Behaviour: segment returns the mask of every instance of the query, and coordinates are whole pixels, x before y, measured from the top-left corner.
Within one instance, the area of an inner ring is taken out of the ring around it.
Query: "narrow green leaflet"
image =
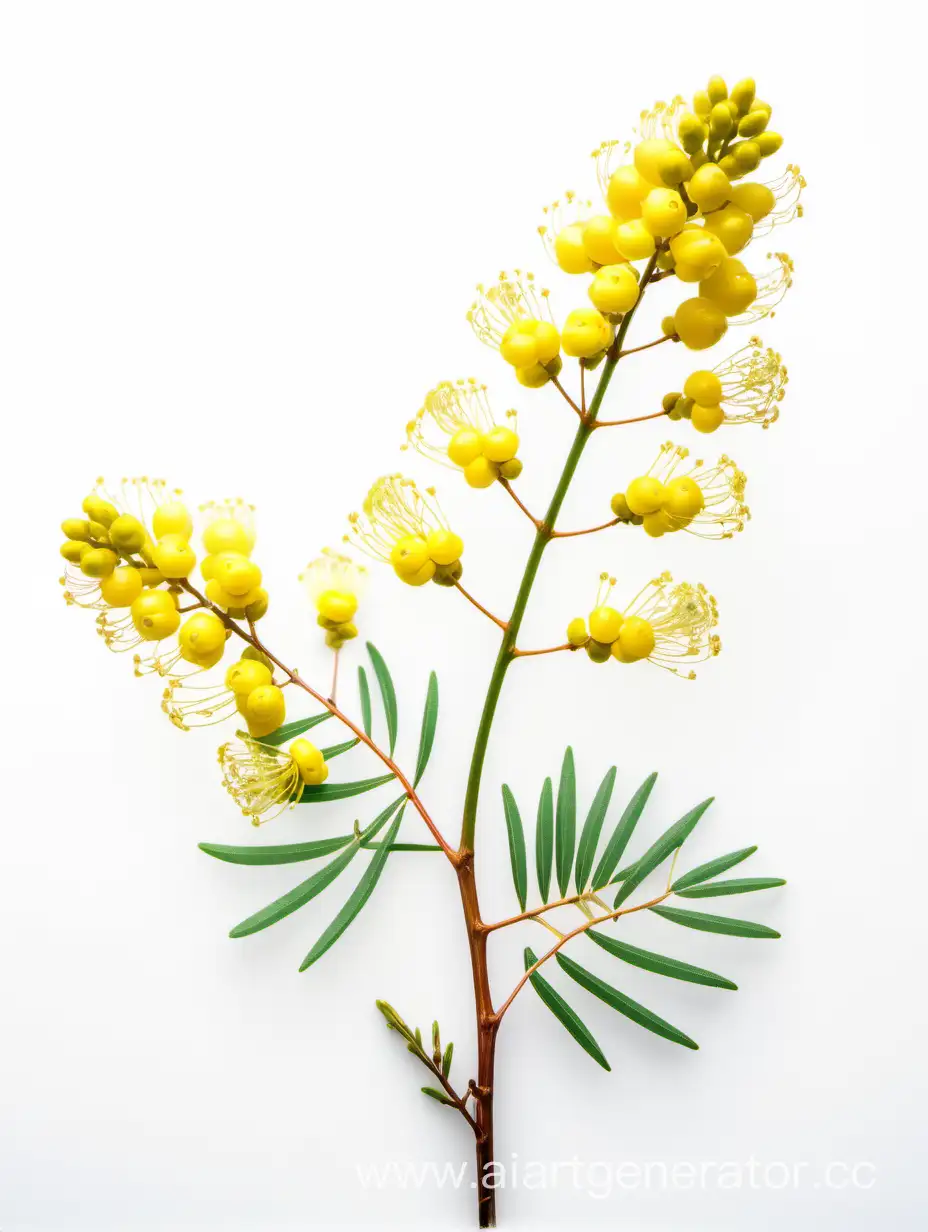
[[[730,990],[737,990],[737,985],[728,979],[708,970],[637,947],[605,935],[593,929],[587,929],[585,935],[609,953],[632,965],[651,972],[687,982]]]
[[[324,783],[316,785],[305,785],[300,796],[298,803],[303,804],[329,802],[364,793],[391,781],[395,778],[392,772],[384,775],[366,779],[340,783]]]
[[[566,896],[574,860],[576,836],[576,775],[572,748],[568,746],[565,752],[562,765],[557,797],[556,814],[556,866],[558,887],[561,897]]]
[[[431,755],[437,724],[439,700],[437,676],[434,671],[430,673],[420,735],[420,740],[413,786],[417,786],[424,773]]]
[[[590,808],[582,830],[578,847],[575,874],[576,890],[581,893],[586,889],[602,828],[612,795],[617,771],[614,765],[605,775],[598,789]]]
[[[447,1106],[454,1107],[458,1106],[444,1093],[435,1088],[424,1086],[420,1091],[440,1103]]]
[[[536,869],[539,891],[543,902],[547,903],[549,896],[553,856],[554,834],[554,818],[553,785],[550,777],[545,779],[538,805],[535,842]]]
[[[363,728],[367,736],[371,738],[372,730],[372,710],[370,690],[366,672],[363,666],[358,666],[358,682]]]
[[[300,735],[308,730],[332,717],[330,711],[326,711],[321,714],[293,721],[280,727],[274,732],[260,739],[260,744],[276,747]]]
[[[325,760],[329,761],[343,753],[348,751],[357,746],[359,742],[359,738],[354,738],[349,740],[320,750]]]
[[[529,981],[543,1002],[585,1051],[607,1071],[611,1071],[610,1065],[592,1034],[572,1008],[548,982],[536,971],[529,977]],[[531,948],[526,947],[524,954],[525,969],[528,970],[538,959]]]
[[[521,910],[525,912],[527,891],[527,868],[526,847],[523,824],[516,801],[508,785],[503,784],[502,793],[514,887]]]
[[[778,887],[786,884],[785,880],[780,878],[748,878],[744,879],[732,879],[709,883],[676,891],[681,897],[690,898],[700,898],[739,894],[763,890]]]
[[[779,932],[764,925],[735,918],[713,915],[706,913],[657,905],[650,908],[653,912],[674,923],[697,930],[740,937],[762,939],[775,939],[780,937]]]
[[[449,1042],[446,1047],[442,1059],[441,1066],[442,1074],[447,1078],[450,1073],[454,1049],[454,1042]]]
[[[648,1009],[619,991],[558,951],[555,957],[562,969],[584,988],[614,1009],[639,1025],[671,1041],[695,1050],[699,1047],[690,1037]]]
[[[395,749],[398,727],[398,711],[395,690],[391,676],[384,660],[380,653],[372,643],[368,642],[367,649],[380,690],[387,724],[389,743],[389,751],[391,758]]]
[[[698,866],[680,877],[673,883],[671,888],[677,891],[710,879],[726,871],[746,859],[757,851],[757,846],[753,845],[730,853]]]
[[[370,838],[381,829],[405,798],[401,797],[387,806],[361,834],[354,836],[349,845],[332,861],[311,877],[289,892],[235,926],[228,935],[233,938],[240,938],[262,930],[291,914],[309,902],[325,889],[348,865],[356,855],[364,839]]]
[[[656,868],[675,850],[680,847],[713,801],[711,796],[702,802],[667,829],[636,863],[633,869],[623,882],[614,902],[615,909],[619,907],[649,875]]]
[[[274,845],[233,846],[200,842],[199,848],[207,854],[229,863],[254,866],[287,864],[309,860],[329,854],[346,846],[353,840],[351,834],[296,844]]]
[[[608,884],[623,855],[658,777],[656,772],[650,775],[634,794],[619,820],[593,875],[592,882],[594,888],[599,889]]]
[[[406,801],[391,826],[382,844],[375,853],[363,876],[348,900],[305,957],[299,969],[303,972],[312,965],[335,943],[360,912],[370,897],[382,873],[401,823]]]

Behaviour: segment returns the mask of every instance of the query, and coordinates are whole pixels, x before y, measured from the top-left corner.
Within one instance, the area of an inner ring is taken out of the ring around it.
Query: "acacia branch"
[[[535,517],[528,509],[512,488],[508,480],[501,478],[498,481],[511,497],[519,508],[531,522],[535,526],[536,530],[541,528],[542,524],[541,520]]]
[[[508,628],[506,622],[497,617],[486,608],[459,583],[455,581],[454,586],[475,608],[500,628],[505,631]]]
[[[574,537],[595,533],[612,527],[623,521],[617,517],[602,524],[590,528],[568,531],[559,531],[555,530],[551,532],[551,538]]]

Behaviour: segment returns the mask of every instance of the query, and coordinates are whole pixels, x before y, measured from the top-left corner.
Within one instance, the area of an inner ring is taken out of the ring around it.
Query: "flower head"
[[[472,378],[453,382],[443,381],[426,395],[423,405],[407,426],[407,443],[402,448],[412,447],[424,456],[452,468],[462,470],[468,485],[477,488],[489,487],[497,478],[514,479],[521,473],[522,465],[516,454],[520,443],[516,430],[517,411],[506,410],[507,425],[497,424],[484,386]]]
[[[716,602],[702,584],[681,583],[674,585],[670,574],[666,572],[648,583],[622,611],[608,604],[616,580],[607,573],[601,574],[595,608],[589,613],[589,633],[582,617],[572,619],[567,630],[568,641],[576,648],[583,647],[594,662],[604,662],[611,658],[626,664],[646,659],[671,672],[689,679],[695,679],[695,673],[679,660],[698,662],[717,655],[721,648],[720,638],[712,632],[718,621]]]
[[[742,530],[751,513],[744,502],[746,476],[728,456],[722,455],[715,465],[707,466],[701,459],[689,464],[689,450],[667,442],[662,445],[656,460],[644,475],[632,480],[625,492],[616,494],[612,500],[613,511],[619,520],[642,525],[648,535],[657,538],[666,533],[682,530],[707,538],[725,539]]]
[[[488,287],[478,283],[478,297],[472,304],[466,316],[479,340],[499,352],[503,358],[514,367],[520,383],[529,387],[540,387],[560,371],[560,337],[554,325],[548,301],[549,290],[536,288],[533,274],[515,270],[513,279],[503,272],[496,283]]]
[[[371,556],[392,565],[397,575],[407,584],[418,586],[432,580],[451,586],[463,575],[460,557],[464,549],[463,540],[451,530],[437,501],[434,487],[420,490],[415,482],[398,473],[378,478],[365,499],[362,512],[349,514],[350,529],[362,550]]]
[[[307,565],[300,578],[317,613],[318,624],[326,631],[326,643],[334,650],[340,649],[343,643],[356,637],[358,632],[354,619],[361,598],[366,588],[368,575],[366,568],[356,563],[349,557],[324,547],[321,555]]]
[[[328,777],[328,767],[320,750],[305,739],[294,740],[287,752],[261,743],[248,737],[224,744],[218,751],[218,759],[223,771],[223,785],[253,825],[258,826],[271,820],[298,802],[304,786],[319,784]]]

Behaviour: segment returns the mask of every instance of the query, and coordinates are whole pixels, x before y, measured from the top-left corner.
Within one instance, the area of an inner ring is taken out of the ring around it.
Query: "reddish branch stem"
[[[488,610],[458,582],[454,582],[454,586],[474,607],[504,631],[506,630],[507,624]]]

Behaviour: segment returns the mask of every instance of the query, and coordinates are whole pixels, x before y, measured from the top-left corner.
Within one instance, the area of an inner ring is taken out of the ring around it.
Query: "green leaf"
[[[326,711],[321,714],[293,721],[280,727],[274,732],[261,738],[258,742],[266,746],[276,747],[300,735],[308,730],[332,717],[330,711]]]
[[[358,666],[358,680],[359,692],[362,715],[362,724],[366,735],[371,738],[372,730],[372,710],[370,690],[366,673],[363,666]]]
[[[441,852],[442,848],[436,844],[425,844],[415,843],[400,842],[391,844],[391,851],[396,852]],[[366,849],[375,849],[382,845],[378,842],[365,842],[361,845]]]
[[[391,758],[395,749],[398,727],[398,711],[395,690],[391,676],[384,660],[380,653],[372,643],[368,642],[367,649],[381,693],[387,725],[389,744],[389,751]]]
[[[379,831],[399,805],[405,801],[405,796],[391,802],[360,835],[356,835],[342,853],[318,872],[289,892],[235,926],[230,932],[229,936],[236,939],[258,932],[281,920],[309,902],[325,889],[350,863],[356,855],[363,839],[371,837]]]
[[[786,884],[786,880],[779,878],[747,878],[743,879],[731,879],[704,884],[676,891],[681,896],[687,898],[702,898],[746,893],[778,887]]]
[[[457,1106],[445,1093],[435,1088],[425,1086],[421,1088],[421,1092],[432,1098],[438,1102],[451,1107]]]
[[[508,785],[503,784],[502,793],[508,838],[513,881],[520,909],[525,912],[527,889],[527,868],[526,847],[523,824],[516,801]]]
[[[650,795],[658,774],[654,772],[645,780],[632,797],[618,822],[592,878],[593,887],[600,890],[608,883],[622,857]]]
[[[382,873],[393,842],[399,829],[405,807],[405,799],[399,813],[387,834],[382,845],[375,853],[357,886],[345,904],[305,957],[299,969],[303,972],[312,965],[335,943],[360,912],[372,893]]]
[[[574,860],[576,835],[576,775],[572,748],[568,745],[563,759],[557,797],[556,862],[558,887],[561,897],[566,896]]]
[[[676,891],[703,882],[724,872],[741,862],[757,851],[757,845],[738,850],[698,866],[673,882],[671,888]]]
[[[626,878],[616,896],[614,905],[617,909],[646,878],[657,867],[675,850],[680,847],[713,801],[711,796],[699,804],[666,830],[635,864],[634,868]]]
[[[756,939],[776,939],[781,936],[777,931],[764,925],[729,917],[712,915],[707,913],[655,905],[650,910],[668,920],[680,925],[702,931]]]
[[[413,785],[417,786],[427,766],[432,751],[437,723],[439,702],[437,677],[434,671],[430,673],[425,706],[423,714],[415,776]]]
[[[452,1062],[454,1047],[453,1042],[449,1042],[446,1047],[442,1059],[441,1066],[442,1074],[447,1078],[450,1073]]]
[[[588,929],[585,934],[593,941],[611,954],[630,964],[645,970],[672,978],[692,983],[731,990],[737,990],[737,985],[727,979],[708,970],[637,947],[605,935],[593,929]]]
[[[553,784],[550,777],[545,779],[538,805],[535,842],[536,869],[539,891],[543,902],[548,903],[553,858],[554,824]]]
[[[543,1002],[585,1051],[607,1071],[611,1071],[611,1066],[592,1034],[572,1008],[548,982],[536,971],[529,977],[529,981]],[[529,970],[538,960],[532,949],[527,946],[524,952],[525,969]]]
[[[639,1025],[671,1041],[695,1050],[699,1047],[690,1037],[648,1009],[619,991],[558,951],[555,956],[562,969],[584,988],[614,1009]]]
[[[296,844],[278,845],[229,846],[220,844],[200,843],[199,849],[216,858],[229,863],[254,866],[287,864],[309,860],[329,854],[344,847],[353,840],[351,834]]]
[[[329,761],[343,753],[348,751],[357,746],[359,742],[359,738],[352,739],[320,750],[325,760]]]
[[[583,827],[578,847],[575,874],[576,890],[581,893],[586,889],[602,828],[612,795],[617,771],[614,765],[605,775],[592,802]]]
[[[345,798],[364,793],[391,781],[395,776],[391,773],[384,775],[366,779],[339,783],[324,783],[316,785],[305,785],[300,796],[298,803],[323,803]]]

